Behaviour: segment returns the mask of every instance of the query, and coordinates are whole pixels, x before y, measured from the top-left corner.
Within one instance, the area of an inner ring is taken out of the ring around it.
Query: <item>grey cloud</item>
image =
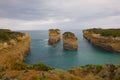
[[[31,19],[37,19],[35,20],[39,19],[42,19],[48,17],[49,17],[49,13],[55,11],[52,9],[46,8],[48,7],[44,5],[44,1],[38,0],[3,0],[5,1],[0,1],[0,15],[1,13],[0,17],[5,18],[21,19],[29,20],[29,19],[33,20]]]
[[[53,25],[66,25],[66,26],[82,24],[82,23],[92,21],[92,20],[95,21],[97,19],[99,19],[112,16],[120,16],[120,4],[119,6],[120,0],[1,0],[0,3],[0,19],[5,19],[3,18],[18,20],[39,21],[37,20],[59,19],[69,18],[73,20],[72,22],[68,23],[61,24],[63,23],[58,24],[58,23]]]

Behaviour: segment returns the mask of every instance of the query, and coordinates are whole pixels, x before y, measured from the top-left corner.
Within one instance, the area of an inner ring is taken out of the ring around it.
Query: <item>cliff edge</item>
[[[88,30],[83,30],[83,36],[94,45],[98,46],[104,49],[109,51],[120,52],[120,29],[86,29]]]
[[[0,29],[0,64],[3,65],[9,66],[13,63],[16,62],[23,61],[24,55],[25,57],[26,52],[30,50],[30,37],[27,33],[15,32],[14,32],[10,30],[4,29]]]

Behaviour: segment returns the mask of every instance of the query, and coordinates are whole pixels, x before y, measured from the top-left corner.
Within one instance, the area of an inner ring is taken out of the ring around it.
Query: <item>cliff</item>
[[[9,30],[9,31],[4,30],[0,30],[0,65],[5,65],[9,67],[12,63],[16,62],[23,61],[24,55],[25,57],[26,52],[30,50],[30,36],[26,33],[14,32]]]
[[[60,38],[60,30],[58,29],[50,29],[49,32],[49,37],[48,44],[50,45],[54,45],[59,42]]]
[[[107,64],[103,64],[105,65],[89,65],[74,67],[64,71],[62,70],[54,70],[47,72],[43,72],[42,75],[39,76],[43,76],[50,80],[120,80],[120,75],[119,77],[120,69],[119,65]]]
[[[83,35],[86,39],[90,41],[91,44],[92,42],[92,44],[100,47],[106,50],[111,51],[120,52],[120,36],[119,35],[120,31],[118,30],[107,30],[97,29],[93,30],[95,29],[92,29],[88,30],[83,30]],[[114,33],[111,32],[115,31],[114,32]],[[117,34],[114,34],[115,33]]]
[[[38,68],[38,70],[29,69],[29,68],[25,70],[26,69],[19,70],[15,70],[0,72],[0,79],[5,80],[120,80],[120,65],[106,64],[102,65],[91,65],[79,66],[71,68],[67,70],[63,70],[57,69],[45,71],[46,70],[41,70],[41,68],[44,69],[46,69],[41,65],[35,67]],[[50,68],[45,67],[48,69]]]
[[[0,80],[120,80],[120,75],[119,77],[120,71],[120,65],[107,64],[101,65],[91,65],[79,66],[71,68],[67,70],[62,70],[53,68],[42,63],[30,65],[26,64],[23,62],[23,58],[26,53],[26,51],[29,51],[30,45],[30,39],[29,35],[25,33],[11,32],[6,31],[1,33],[1,31],[0,30],[0,35],[2,34],[7,36],[6,37],[2,36],[0,36],[0,44],[1,44],[0,48]],[[64,35],[64,39],[65,39],[74,38],[70,41],[74,42],[75,35],[72,33],[68,32],[66,38],[66,32]],[[97,36],[99,35],[95,35],[93,36]],[[64,41],[68,42],[66,40]],[[87,33],[89,32],[84,32]],[[68,37],[69,35],[69,38]]]
[[[63,48],[69,50],[77,50],[78,48],[78,41],[77,37],[73,34],[75,33],[69,32],[65,32],[63,35]]]

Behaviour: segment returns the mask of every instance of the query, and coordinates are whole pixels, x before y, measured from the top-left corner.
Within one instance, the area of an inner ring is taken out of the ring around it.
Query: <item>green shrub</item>
[[[23,70],[27,69],[27,64],[26,64],[23,62],[16,62],[11,65],[11,69],[18,70]]]
[[[36,70],[41,70],[46,71],[54,69],[54,68],[51,67],[42,63],[37,63],[39,64],[34,64],[33,63],[32,68]]]
[[[103,69],[102,65],[93,65],[96,67],[97,73],[101,71]]]
[[[23,33],[10,31],[8,30],[0,29],[0,40],[3,41],[10,41],[8,40],[13,39],[17,41],[18,40],[17,37],[21,36],[21,38],[24,34]]]
[[[0,33],[0,40],[5,41],[9,40],[9,36],[6,34]]]
[[[115,75],[113,80],[120,80],[120,75]]]
[[[39,76],[38,79],[41,80],[48,80],[48,77],[46,76]]]
[[[92,29],[88,29],[88,31],[98,34],[101,34],[103,36],[109,36],[116,37],[120,37],[120,29],[100,29],[94,28]]]
[[[103,68],[102,65],[96,65],[88,64],[84,66],[80,66],[82,69],[83,67],[83,71],[85,69],[87,72],[91,72],[95,74],[99,73]]]
[[[88,65],[80,66],[82,68],[86,68],[91,66],[93,64],[86,64]]]
[[[11,69],[17,70],[21,70],[32,69],[45,71],[52,70],[55,68],[49,66],[42,63],[35,64],[31,65],[26,64],[23,62],[16,62],[11,65]]]
[[[0,65],[0,71],[5,71],[7,68],[5,65]]]

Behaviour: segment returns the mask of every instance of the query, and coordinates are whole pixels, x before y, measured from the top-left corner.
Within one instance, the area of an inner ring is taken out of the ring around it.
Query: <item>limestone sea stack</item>
[[[60,30],[58,29],[49,29],[49,37],[48,44],[50,45],[54,45],[60,41]]]
[[[75,37],[74,33],[70,32],[65,32],[63,35],[63,48],[67,50],[77,50],[78,48],[78,40],[76,36]]]
[[[104,49],[109,51],[120,52],[120,29],[86,29],[88,30],[83,30],[83,35],[88,41],[94,45],[98,46]]]

